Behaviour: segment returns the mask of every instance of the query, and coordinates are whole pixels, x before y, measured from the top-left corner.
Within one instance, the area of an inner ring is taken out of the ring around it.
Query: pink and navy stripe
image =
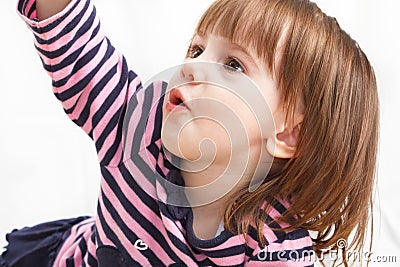
[[[266,223],[264,233],[268,247],[261,247],[256,230],[252,228],[247,236],[233,234],[226,230],[211,240],[197,239],[192,228],[193,216],[190,209],[170,206],[158,201],[157,194],[162,191],[162,178],[174,182],[181,182],[179,172],[173,168],[164,155],[160,141],[162,96],[165,91],[166,83],[155,83],[144,89],[137,75],[129,69],[126,60],[112,45],[103,33],[94,7],[89,0],[74,0],[59,14],[40,22],[36,18],[36,5],[34,0],[20,0],[17,7],[21,16],[33,32],[35,45],[45,69],[51,78],[55,95],[72,121],[84,130],[94,142],[98,155],[101,173],[101,189],[99,194],[97,216],[80,222],[71,228],[55,259],[54,266],[245,266],[313,266],[314,257],[304,257],[312,253],[312,243],[308,232],[302,228],[289,232],[273,230]],[[284,203],[274,206],[269,216],[269,221],[287,210]],[[129,129],[123,129],[124,121],[129,123]],[[280,228],[285,226],[274,222],[273,227]],[[267,260],[260,259],[261,251]]]

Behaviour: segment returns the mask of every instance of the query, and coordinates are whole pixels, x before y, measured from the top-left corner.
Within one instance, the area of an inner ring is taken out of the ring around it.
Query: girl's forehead
[[[250,56],[254,58],[258,58],[253,47],[249,47],[248,44],[244,44],[238,43],[233,40],[219,34],[207,32],[205,33],[197,33],[193,36],[192,41],[193,42],[206,42],[210,40],[218,42],[221,44],[223,44],[226,49],[239,51]]]
[[[241,41],[222,34],[223,33],[216,31],[214,32],[208,31],[204,32],[197,32],[193,35],[191,43],[200,43],[204,45],[210,40],[217,40],[219,43],[224,45],[225,51],[238,51],[247,56],[258,66],[265,69],[270,73],[275,73],[278,68],[280,64],[283,52],[284,44],[284,38],[278,42],[276,49],[273,53],[270,53],[268,57],[258,52],[258,48],[254,43]]]
[[[199,23],[195,31],[196,35],[206,38],[211,35],[221,37],[227,39],[229,42],[238,46],[249,52],[252,56],[257,58],[267,65],[269,70],[273,72],[275,65],[275,57],[277,54],[278,45],[281,46],[284,42],[284,29],[283,24],[278,26],[270,25],[265,21],[263,21],[258,18],[248,18],[245,21],[243,17],[233,18],[229,16],[229,12],[226,14],[221,14],[221,18],[214,18],[212,13],[209,18],[202,19]]]
[[[294,51],[298,42],[297,38],[302,38],[309,42],[307,45],[312,45],[313,35],[318,35],[324,28],[323,17],[323,13],[314,3],[306,1],[257,0],[216,0],[206,11],[201,18],[196,28],[195,32],[201,34],[211,33],[216,35],[225,37],[233,43],[237,44],[249,50],[254,50],[257,57],[261,58],[268,66],[269,70],[274,71],[277,62],[277,57],[285,57],[286,53],[278,52],[283,51],[288,47]],[[303,35],[293,34],[295,31]]]

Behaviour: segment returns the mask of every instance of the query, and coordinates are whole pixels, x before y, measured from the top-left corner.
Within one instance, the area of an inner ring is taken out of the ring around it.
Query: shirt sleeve
[[[34,44],[38,52],[44,68],[52,80],[53,91],[57,99],[61,101],[64,110],[71,120],[80,127],[94,140],[100,163],[106,166],[117,166],[123,158],[122,145],[122,128],[127,102],[134,94],[142,88],[140,80],[134,72],[129,70],[125,58],[112,45],[103,33],[95,8],[89,0],[72,0],[66,8],[57,14],[45,20],[40,21],[36,20],[36,0],[19,0],[17,8],[20,15],[34,35]]]

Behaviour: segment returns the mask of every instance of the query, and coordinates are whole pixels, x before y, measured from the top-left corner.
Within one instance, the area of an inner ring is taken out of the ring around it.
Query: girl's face
[[[221,166],[225,172],[229,163],[246,162],[246,171],[253,171],[259,161],[267,139],[275,136],[274,118],[280,114],[280,97],[276,82],[261,59],[255,56],[254,51],[240,46],[231,42],[225,38],[211,34],[203,35],[196,34],[193,39],[187,54],[184,64],[181,69],[170,82],[165,98],[163,109],[162,142],[164,146],[174,155],[187,160],[204,168],[214,165]]]

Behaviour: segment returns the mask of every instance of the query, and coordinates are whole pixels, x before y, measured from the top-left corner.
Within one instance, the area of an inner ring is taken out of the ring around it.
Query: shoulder
[[[290,263],[297,264],[301,261],[302,266],[313,265],[314,261],[314,254],[312,240],[309,232],[305,228],[285,229],[290,225],[286,223],[275,221],[279,216],[286,212],[289,206],[288,202],[281,199],[275,199],[277,200],[266,208],[267,215],[263,230],[264,244],[258,239],[260,238],[253,239],[257,235],[257,231],[254,227],[251,231],[256,231],[249,235],[253,240],[251,243],[255,246],[252,255],[249,259],[249,261],[268,262],[275,266],[280,266],[280,263],[285,263],[284,266],[291,266]],[[262,206],[263,209],[269,203],[265,203]]]
[[[275,198],[275,201],[265,209],[267,213],[266,221],[264,223],[264,236],[269,245],[275,244],[275,246],[281,246],[283,249],[287,244],[287,247],[297,247],[301,246],[308,247],[312,247],[312,241],[309,233],[305,228],[287,229],[291,226],[288,223],[279,221],[280,216],[286,213],[290,205],[289,201],[285,199],[281,198]],[[264,202],[263,209],[268,203]]]

